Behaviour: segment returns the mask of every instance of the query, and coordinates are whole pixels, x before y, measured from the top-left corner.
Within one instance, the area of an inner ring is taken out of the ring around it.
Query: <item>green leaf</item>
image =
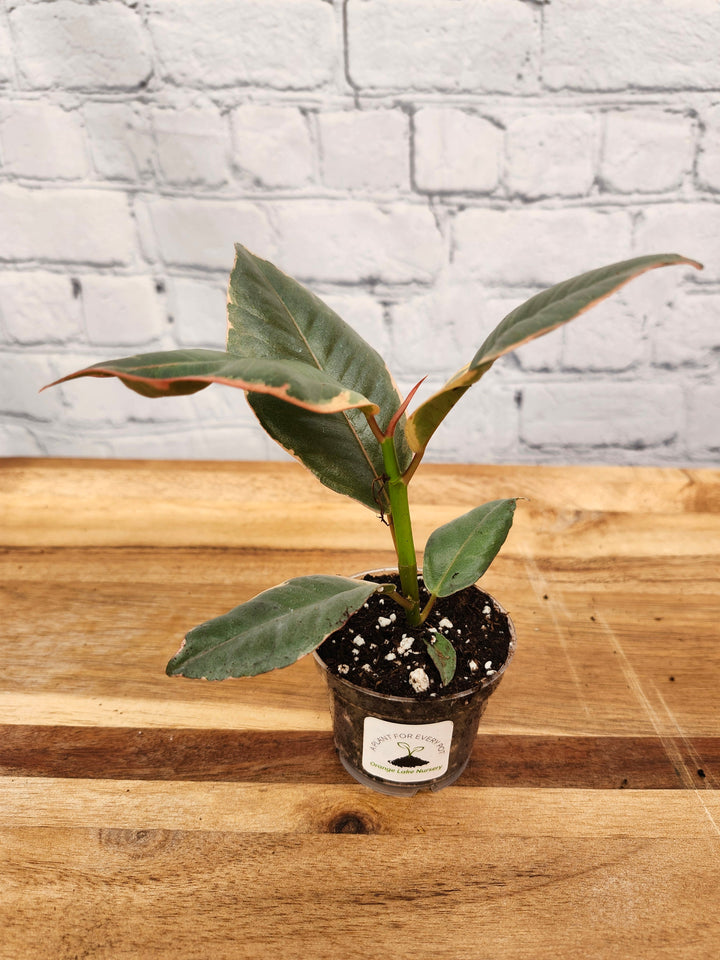
[[[440,597],[446,597],[474,584],[486,571],[502,546],[512,525],[516,502],[515,498],[492,501],[474,509],[434,531],[427,541],[423,562],[423,578],[426,586],[431,593]]]
[[[234,677],[252,676],[286,666],[318,647],[327,636],[342,626],[380,586],[376,583],[342,577],[318,575],[296,578],[268,590],[221,616],[200,625],[189,632],[180,650],[169,662],[166,669],[167,675],[218,680]]]
[[[456,652],[451,642],[438,631],[432,630],[432,640],[423,638],[429,655],[439,673],[442,685],[446,686],[451,682],[455,674],[457,662]]]
[[[375,413],[378,408],[366,398],[344,386],[317,368],[297,360],[270,360],[241,357],[221,351],[194,349],[146,354],[99,363],[61,378],[58,383],[85,376],[102,377],[117,376],[127,387],[147,397],[157,397],[190,394],[216,383],[270,395],[285,403],[321,414],[331,414],[337,411],[360,408]]]
[[[274,359],[296,359],[311,364],[379,406],[377,421],[384,430],[400,404],[400,396],[383,360],[371,346],[313,293],[266,261],[260,259],[238,244],[229,286],[227,348],[230,353]],[[288,407],[272,397],[250,393],[248,400],[268,434],[309,468],[325,485],[377,511],[384,468],[380,447],[363,414],[351,409],[321,418],[310,411]],[[412,457],[400,428],[395,435],[400,466],[405,471]]]
[[[702,270],[701,264],[676,254],[660,254],[640,257],[596,269],[555,285],[531,298],[507,315],[488,337],[470,362],[456,374],[438,391],[413,412],[406,424],[406,437],[412,450],[422,452],[442,420],[473,383],[477,382],[499,357],[571,320],[611,294],[635,277],[652,269],[679,264],[687,264]]]

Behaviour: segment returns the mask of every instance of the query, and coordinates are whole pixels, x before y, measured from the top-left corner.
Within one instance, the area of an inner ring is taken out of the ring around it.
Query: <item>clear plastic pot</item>
[[[314,655],[328,687],[335,745],[342,765],[353,778],[376,791],[397,796],[412,796],[421,790],[437,791],[455,782],[467,765],[482,714],[492,693],[496,690],[515,651],[516,639],[512,622],[504,609],[490,596],[495,609],[507,620],[510,638],[507,658],[491,677],[484,677],[468,690],[423,701],[379,693],[349,682],[329,671],[317,650]],[[370,574],[385,574],[392,571],[369,571]]]

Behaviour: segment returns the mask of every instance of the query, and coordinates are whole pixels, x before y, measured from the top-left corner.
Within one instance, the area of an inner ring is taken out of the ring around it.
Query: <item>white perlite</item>
[[[362,636],[358,635],[352,640],[353,644],[359,647],[364,645],[365,644],[365,640]]]
[[[442,618],[438,625],[440,629],[450,629],[453,627],[453,623],[447,618]]]
[[[398,646],[398,652],[401,654],[405,654],[409,653],[412,647],[415,638],[409,637],[403,637]]]
[[[417,668],[410,673],[408,679],[410,684],[417,693],[424,692],[429,688],[430,682],[426,672],[421,668]]]

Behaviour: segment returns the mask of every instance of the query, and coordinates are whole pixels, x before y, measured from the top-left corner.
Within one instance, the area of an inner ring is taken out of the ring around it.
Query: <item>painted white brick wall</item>
[[[284,456],[259,429],[240,392],[216,387],[182,399],[147,401],[111,381],[76,381],[39,395],[41,385],[88,362],[146,350],[223,344],[225,286],[236,240],[303,280],[380,349],[403,391],[427,374],[424,396],[470,358],[489,330],[519,302],[550,283],[613,260],[650,252],[677,251],[705,262],[703,274],[680,268],[648,274],[577,321],[503,359],[452,413],[428,450],[431,460],[717,464],[720,456],[720,19],[717,0],[301,0],[7,0],[0,11],[0,455],[237,458],[254,459]]]

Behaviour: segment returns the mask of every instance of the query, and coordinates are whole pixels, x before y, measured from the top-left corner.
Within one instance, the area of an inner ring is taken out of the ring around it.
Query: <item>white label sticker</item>
[[[401,783],[414,783],[433,780],[441,776],[447,771],[454,723],[450,720],[421,725],[393,723],[369,716],[364,719],[364,732],[362,765],[366,772],[389,781]]]

